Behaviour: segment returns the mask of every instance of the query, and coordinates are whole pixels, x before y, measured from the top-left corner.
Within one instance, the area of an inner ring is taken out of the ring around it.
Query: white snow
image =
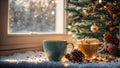
[[[36,52],[28,51],[30,52],[22,53],[16,53],[12,55],[6,56],[0,56],[0,61],[11,62],[18,62],[16,63],[21,62],[39,62],[48,61],[49,62],[44,53],[45,52],[39,52],[41,51],[37,52]],[[103,67],[108,68],[120,68],[120,57],[117,62],[107,62],[93,63],[79,63],[81,64],[77,63],[65,62],[61,62],[64,64],[71,67],[72,65],[72,68],[77,68],[75,67],[80,68],[86,68],[84,67],[91,68],[98,67],[98,68],[102,67],[101,68]],[[68,64],[65,64],[66,63]]]

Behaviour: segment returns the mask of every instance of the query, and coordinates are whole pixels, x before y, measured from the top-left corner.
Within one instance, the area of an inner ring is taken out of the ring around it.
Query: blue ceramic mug
[[[65,54],[67,49],[67,45],[70,44],[72,45],[72,49],[74,49],[74,45],[71,43],[66,42],[68,41],[61,40],[63,41],[59,40],[58,41],[52,40],[44,40],[43,43],[43,48],[45,53],[47,57],[50,61],[60,61]]]

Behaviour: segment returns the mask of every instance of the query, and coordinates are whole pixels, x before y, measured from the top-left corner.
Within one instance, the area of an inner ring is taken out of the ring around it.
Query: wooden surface
[[[8,17],[8,10],[9,6],[8,1],[10,0],[0,0],[0,55],[7,55],[12,54],[18,52],[23,52],[31,50],[35,51],[36,50],[43,50],[42,47],[43,43],[42,45],[43,40],[51,40],[49,39],[58,40],[66,40],[70,42],[73,42],[73,40],[72,40],[70,35],[64,34],[39,34],[41,35],[37,34],[16,34],[18,35],[12,34],[8,34],[8,22],[9,24]]]
[[[2,41],[5,43],[0,44],[0,55],[5,55],[3,54],[7,55],[18,52],[21,52],[23,49],[24,53],[26,51],[32,50],[35,51],[37,47],[37,50],[41,50],[39,51],[43,50],[42,44],[43,46],[42,42],[43,44],[43,40],[52,40],[50,39],[55,40],[67,40],[69,42],[75,43],[75,42],[72,38],[71,40],[71,36],[65,35],[58,35],[52,36],[44,35],[46,36],[32,37],[25,37],[23,38],[19,37],[21,38],[17,38],[13,37],[15,38],[11,38],[9,39],[8,37],[7,41]]]

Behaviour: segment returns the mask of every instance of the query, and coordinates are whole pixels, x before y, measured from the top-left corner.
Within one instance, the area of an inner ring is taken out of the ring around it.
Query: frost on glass
[[[9,0],[9,32],[12,33],[22,33],[37,32],[55,32],[55,25],[56,23],[55,24],[56,17],[55,19],[56,15],[55,17],[56,13],[56,5],[55,0]]]

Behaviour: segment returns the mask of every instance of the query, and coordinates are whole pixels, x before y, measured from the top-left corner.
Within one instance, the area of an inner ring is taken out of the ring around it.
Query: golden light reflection
[[[103,2],[101,1],[103,0],[99,0],[99,3]]]
[[[71,28],[70,24],[69,26],[68,24],[68,28]]]
[[[70,31],[67,33],[70,35],[73,33]]]
[[[51,14],[54,15],[55,13],[55,11],[52,11]]]
[[[63,63],[64,67],[68,67],[70,65],[67,63]]]

